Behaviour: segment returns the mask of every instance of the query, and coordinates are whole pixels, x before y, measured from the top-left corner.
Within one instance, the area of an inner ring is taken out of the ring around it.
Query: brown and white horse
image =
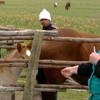
[[[16,84],[16,82],[23,68],[24,67],[0,67],[0,87],[7,86],[9,86],[13,84]],[[30,47],[24,44],[17,44],[17,49],[12,50],[5,58],[6,59],[17,59],[25,57],[23,58],[29,58],[29,53],[27,53],[30,48]],[[0,92],[0,100],[13,100],[13,96],[14,92]],[[37,99],[35,100],[41,100],[41,95],[39,92],[37,93],[35,98]],[[38,93],[38,97],[37,95]]]
[[[75,61],[87,61],[89,57],[89,55],[92,51],[93,53],[93,46],[95,46],[97,51],[98,50],[100,49],[100,43],[81,43],[69,42],[65,42],[49,41],[43,41],[41,52],[40,59],[49,59],[58,60]],[[60,74],[61,69],[53,68],[45,68],[42,70],[42,74],[44,74],[44,77],[40,78],[41,81],[41,79],[44,80],[45,78],[45,83],[50,84],[61,84],[65,81],[64,77]],[[58,34],[59,32],[58,36],[65,37],[72,37],[89,38],[99,38],[100,36],[92,35],[93,34],[88,34],[81,32],[76,31],[71,29],[58,29]],[[43,100],[55,100],[56,94],[56,92],[43,92],[42,99]],[[79,77],[73,76],[76,81],[82,84],[87,84],[87,78],[81,77],[77,76]],[[30,44],[28,46],[30,45],[30,47],[32,46],[32,42],[30,42]],[[39,77],[38,80],[39,82]],[[41,77],[41,74],[40,75]]]

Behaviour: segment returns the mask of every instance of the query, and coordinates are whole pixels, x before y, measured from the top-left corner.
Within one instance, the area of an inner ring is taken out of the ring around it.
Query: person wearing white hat
[[[45,9],[44,9],[40,12],[39,17],[39,19],[43,27],[42,29],[45,30],[50,30],[57,29],[57,27],[55,25],[51,24],[51,16],[49,12]]]
[[[40,12],[39,17],[39,19],[43,27],[41,28],[44,30],[51,30],[58,29],[55,25],[51,24],[51,16],[49,12],[45,9],[44,9]],[[38,74],[36,78],[38,83],[41,84],[45,84],[47,80],[46,81],[46,77],[42,68],[39,68],[38,70]],[[42,100],[57,100],[57,98],[56,93],[50,92],[42,92]]]

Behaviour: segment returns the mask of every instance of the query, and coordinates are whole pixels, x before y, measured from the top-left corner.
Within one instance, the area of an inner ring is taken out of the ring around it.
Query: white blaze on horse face
[[[30,57],[31,55],[31,51],[30,50],[26,50],[26,55]]]

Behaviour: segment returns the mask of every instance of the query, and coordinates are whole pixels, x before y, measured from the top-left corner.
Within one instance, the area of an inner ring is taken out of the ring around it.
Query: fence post
[[[32,45],[32,53],[30,61],[29,60],[28,70],[26,82],[24,90],[24,93],[23,100],[35,100],[33,97],[33,95],[34,97],[37,91],[34,90],[36,83],[36,76],[38,72],[38,65],[40,54],[42,41],[43,39],[44,33],[38,33],[40,32],[36,33],[35,34],[34,39]]]

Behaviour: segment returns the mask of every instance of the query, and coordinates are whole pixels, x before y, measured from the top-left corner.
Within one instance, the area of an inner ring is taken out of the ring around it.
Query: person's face
[[[43,26],[46,27],[50,24],[50,21],[47,19],[41,19],[40,21]]]

